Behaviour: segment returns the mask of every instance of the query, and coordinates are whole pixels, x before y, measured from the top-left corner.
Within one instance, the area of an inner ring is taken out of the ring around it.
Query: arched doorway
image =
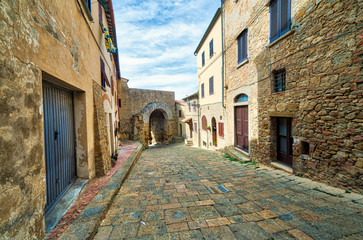
[[[149,129],[151,145],[158,145],[163,144],[166,139],[167,127],[167,120],[165,116],[166,113],[163,110],[157,109],[151,113],[149,122],[150,126]]]
[[[248,137],[249,139],[248,122],[248,96],[245,94],[240,94],[234,99],[235,117],[235,146],[247,152],[249,151],[249,142]]]
[[[211,121],[212,127],[212,142],[213,146],[215,146],[216,148],[217,144],[217,130],[216,123],[216,119],[213,117]]]

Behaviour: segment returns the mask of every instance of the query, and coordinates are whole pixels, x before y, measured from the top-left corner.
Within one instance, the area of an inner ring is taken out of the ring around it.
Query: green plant
[[[212,128],[209,126],[207,126],[206,129],[210,130]]]
[[[213,142],[213,145],[216,146],[217,146],[217,142]]]
[[[117,148],[115,151],[116,155],[118,152]]]
[[[113,155],[111,157],[111,162],[113,162],[117,161],[117,157]]]
[[[119,137],[118,139],[119,141],[123,141],[122,137]]]

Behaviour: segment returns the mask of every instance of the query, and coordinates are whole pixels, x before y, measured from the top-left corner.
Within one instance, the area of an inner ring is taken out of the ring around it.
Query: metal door
[[[237,106],[239,107],[235,107],[235,120],[236,138],[236,146],[241,149],[248,152],[248,106]]]
[[[46,214],[48,214],[55,204],[73,182],[76,177],[75,152],[75,139],[74,124],[73,101],[73,93],[69,91],[52,85],[46,82],[43,82],[43,96],[44,118],[44,125],[46,178],[47,200],[45,210]]]
[[[277,118],[277,160],[287,165],[292,166],[292,156],[293,152],[292,147],[293,142],[291,118]]]

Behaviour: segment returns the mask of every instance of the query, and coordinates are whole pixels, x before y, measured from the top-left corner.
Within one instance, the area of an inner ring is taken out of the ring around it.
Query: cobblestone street
[[[236,239],[363,239],[362,195],[347,192],[279,171],[251,164],[243,164],[226,159],[219,153],[185,146],[178,144],[164,147],[148,149],[143,152],[134,168],[120,190],[101,225],[95,239]]]

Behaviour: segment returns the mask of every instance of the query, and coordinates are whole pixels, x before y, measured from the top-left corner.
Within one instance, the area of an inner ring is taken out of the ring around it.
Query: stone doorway
[[[167,124],[167,120],[165,116],[166,113],[162,110],[158,109],[152,112],[150,116],[149,124],[150,124],[149,130],[150,142],[149,144],[154,145],[160,145],[164,144],[167,139],[166,140],[167,128],[168,128]]]

